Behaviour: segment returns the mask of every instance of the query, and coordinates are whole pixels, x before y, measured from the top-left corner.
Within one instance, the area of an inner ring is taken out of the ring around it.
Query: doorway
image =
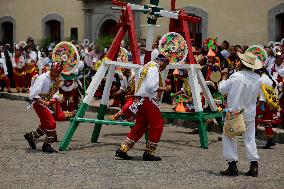
[[[50,20],[46,22],[46,34],[47,36],[45,37],[49,37],[53,42],[57,42],[61,41],[61,33],[60,22],[56,20]]]
[[[1,25],[1,40],[4,44],[8,43],[12,45],[13,43],[13,23],[8,21],[4,22]]]

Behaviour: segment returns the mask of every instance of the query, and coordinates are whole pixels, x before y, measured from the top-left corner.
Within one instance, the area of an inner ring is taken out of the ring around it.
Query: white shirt
[[[35,98],[42,98],[38,95],[43,94],[48,94],[49,91],[53,82],[50,77],[50,73],[49,71],[47,72],[42,74],[38,76],[34,83],[30,88],[29,97],[30,100],[33,100]]]
[[[7,77],[8,73],[5,59],[1,58],[0,59],[0,69],[3,69],[4,73],[4,75],[6,75]]]
[[[52,64],[52,62],[50,58],[49,57],[45,57],[42,62],[42,66],[44,67],[45,66],[51,66]]]
[[[140,57],[140,61],[141,65],[144,65],[145,54],[141,54]]]
[[[270,56],[270,57],[267,58],[267,63],[266,61],[265,66],[268,68],[266,68],[269,74],[270,73],[271,73],[272,68],[275,62],[275,58]]]
[[[273,83],[273,82],[266,74],[262,74],[261,78],[260,79],[261,84],[264,84],[272,87]],[[265,102],[266,102],[265,96],[264,95],[261,89],[260,92],[260,96],[259,100]],[[276,80],[275,82],[277,83]]]
[[[144,80],[143,80],[141,85],[139,89],[134,96],[147,97],[151,99],[155,99],[157,96],[157,91],[159,87],[159,67],[157,63],[152,61],[151,61],[143,66],[145,67],[149,64],[154,63],[157,65],[153,67],[150,67]],[[143,71],[143,70],[144,69],[140,70]]]
[[[160,54],[158,49],[157,48],[153,49],[153,51],[151,53],[151,61],[154,61],[158,56]]]
[[[23,56],[21,55],[17,63],[15,60],[15,56],[11,57],[13,58],[11,59],[13,68],[15,68],[22,69],[25,65],[25,60]]]
[[[219,83],[219,90],[221,94],[226,95],[227,95],[227,98],[228,110],[233,113],[238,112],[244,109],[244,117],[245,121],[251,121],[255,120],[256,112],[256,108],[257,98],[260,92],[260,80],[259,82],[260,77],[259,75],[253,72],[247,71],[239,71],[230,76],[230,78],[226,80]]]
[[[284,63],[282,63],[279,67],[275,62],[273,66],[272,67],[272,69],[274,65],[275,70],[271,70],[274,71],[272,74],[275,80],[276,79],[277,80],[279,74],[279,70],[280,72],[283,68],[284,70]],[[282,77],[281,74],[280,76]]]
[[[125,76],[123,76],[121,83],[121,87],[120,88],[124,93],[126,91],[129,84],[129,82],[131,78],[131,76],[128,77],[128,78]]]
[[[37,53],[34,51],[30,51],[29,56],[29,58],[35,61],[37,60]]]

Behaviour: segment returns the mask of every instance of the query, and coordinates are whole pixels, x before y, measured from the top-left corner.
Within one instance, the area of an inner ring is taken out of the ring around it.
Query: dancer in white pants
[[[255,140],[255,124],[256,108],[257,98],[260,92],[260,76],[252,71],[255,69],[260,69],[262,66],[261,60],[260,62],[257,57],[251,53],[246,53],[244,54],[238,54],[238,59],[236,63],[237,68],[239,71],[231,75],[229,79],[221,81],[219,84],[219,90],[223,95],[227,95],[227,100],[228,108],[229,112],[235,113],[244,110],[244,117],[245,125],[247,130],[244,136],[244,141],[248,159],[251,163],[250,169],[246,175],[256,177],[258,174],[258,165],[257,161],[259,158],[257,151]],[[219,172],[223,175],[234,176],[238,176],[238,171],[236,163],[238,161],[237,146],[237,142],[235,138],[230,138],[223,134],[223,153],[224,157],[228,162],[229,166],[227,170]]]

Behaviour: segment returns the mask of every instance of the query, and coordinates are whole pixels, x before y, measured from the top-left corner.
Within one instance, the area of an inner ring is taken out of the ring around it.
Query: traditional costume
[[[59,76],[62,70],[62,65],[54,63],[50,72],[47,72],[38,76],[34,83],[30,89],[29,98],[33,107],[37,114],[40,120],[40,125],[36,130],[31,132],[24,135],[25,138],[28,142],[32,149],[36,149],[36,143],[37,139],[45,134],[46,136],[44,143],[42,147],[42,151],[50,153],[56,152],[51,145],[54,142],[56,134],[56,119],[63,120],[67,120],[72,114],[67,112],[63,115],[58,104],[56,100],[54,103],[53,97],[57,92],[62,82]]]
[[[62,103],[61,101],[61,106],[63,111],[71,111],[71,112],[75,110],[75,101],[77,94],[76,96],[77,89],[75,85],[74,76],[73,74],[69,76],[63,75],[62,74],[63,80],[63,84],[60,88],[59,91],[63,96]]]
[[[117,120],[122,117],[129,121],[132,121],[132,114],[129,108],[133,103],[135,98],[134,94],[135,90],[135,77],[133,76],[125,76],[125,73],[124,75],[121,83],[120,92],[123,93],[125,96],[125,102],[123,106],[119,112],[109,118],[112,120]],[[126,70],[123,70],[122,69],[123,74]],[[130,70],[127,70],[128,71],[130,72]]]
[[[0,81],[4,81],[6,85],[7,92],[10,93],[11,93],[10,86],[10,81],[8,77],[8,73],[5,59],[1,58],[0,59]]]
[[[116,156],[125,159],[133,159],[129,156],[126,154],[143,135],[148,130],[148,139],[143,157],[143,161],[158,161],[162,158],[154,156],[158,142],[159,142],[163,129],[163,121],[159,107],[159,98],[161,97],[163,84],[161,76],[160,71],[162,71],[169,62],[164,55],[159,55],[156,62],[152,61],[143,66],[143,70],[141,71],[139,79],[138,86],[136,86],[135,98],[135,102],[130,106],[130,110],[135,114],[136,112],[136,119],[135,126],[131,130],[128,135],[125,141],[121,144],[119,148],[116,152]]]
[[[277,112],[279,105],[278,96],[276,96],[277,92],[276,86],[277,82],[271,77],[273,76],[269,76],[267,72],[264,72],[261,77],[260,79],[261,85],[261,90],[258,105],[256,111],[257,116],[262,116],[261,120],[263,123],[265,128],[265,132],[267,140],[267,144],[262,148],[270,148],[270,147],[275,145],[275,142],[273,141],[273,137],[272,122],[274,118],[274,116]],[[274,95],[275,100],[278,102],[274,102],[269,100],[271,95]],[[256,119],[256,127],[258,124],[258,119]],[[265,91],[269,90],[270,92],[268,93]],[[277,106],[276,104],[272,103],[277,103]]]
[[[26,77],[27,87],[29,88],[31,85],[31,81],[34,75],[35,76],[37,73],[38,75],[38,69],[36,64],[36,60],[32,59],[28,59],[26,64],[25,67]]]
[[[281,109],[280,112],[280,126],[284,127],[284,54],[278,52],[275,57],[275,62],[272,68],[272,74],[274,78],[278,83],[277,87],[278,91],[279,103]]]
[[[244,136],[244,143],[246,150],[248,159],[251,163],[250,169],[246,175],[256,177],[258,173],[258,166],[257,161],[259,158],[257,151],[255,140],[255,126],[256,106],[257,98],[259,94],[260,90],[260,84],[259,80],[260,76],[252,71],[251,69],[260,69],[262,66],[261,60],[260,62],[255,55],[251,53],[246,53],[244,54],[240,54],[238,55],[242,63],[246,68],[231,75],[229,79],[221,81],[219,84],[219,90],[223,95],[227,95],[227,108],[228,112],[232,113],[236,113],[244,111],[244,122],[247,130]],[[223,155],[229,165],[228,170],[219,172],[223,175],[234,176],[238,176],[238,171],[236,163],[238,160],[237,147],[237,143],[236,138],[231,138],[223,133],[223,139],[222,137],[223,147]]]
[[[20,92],[20,88],[22,88],[22,91],[23,93],[26,92],[25,83],[25,74],[26,76],[25,67],[25,60],[23,55],[21,55],[21,51],[18,49],[17,48],[15,54],[12,58],[13,73],[16,89],[18,93]]]

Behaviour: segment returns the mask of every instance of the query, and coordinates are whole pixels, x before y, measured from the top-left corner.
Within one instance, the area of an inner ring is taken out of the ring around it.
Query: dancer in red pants
[[[20,88],[22,88],[21,92],[24,93],[26,92],[25,83],[25,74],[26,76],[25,67],[25,61],[24,56],[20,53],[22,53],[21,50],[16,48],[15,53],[15,54],[12,58],[13,74],[15,82],[16,90],[18,94],[20,92]]]
[[[56,119],[66,120],[66,118],[62,117],[61,111],[57,111],[61,109],[56,109],[58,107],[58,103],[55,103],[55,108],[54,110],[52,102],[53,97],[58,90],[61,84],[60,74],[62,70],[62,65],[60,64],[53,63],[52,67],[50,72],[47,72],[38,76],[34,83],[30,89],[29,97],[32,102],[34,110],[35,110],[40,120],[40,125],[36,130],[31,132],[24,135],[25,138],[28,142],[32,149],[36,149],[36,140],[45,134],[46,138],[42,147],[42,151],[50,153],[56,152],[50,144],[54,142],[54,138],[56,133],[55,128],[56,130]]]
[[[129,133],[125,141],[121,144],[119,148],[116,152],[116,156],[128,160],[133,158],[126,154],[143,135],[147,130],[149,135],[148,138],[149,140],[146,145],[145,151],[143,155],[143,161],[158,161],[162,159],[155,155],[156,148],[161,136],[163,129],[163,121],[159,107],[158,103],[160,98],[163,91],[169,91],[171,87],[163,87],[163,84],[160,72],[164,70],[169,63],[165,56],[160,54],[157,59],[146,64],[140,74],[138,85],[136,88],[135,98],[135,102],[129,107],[133,113],[137,113],[136,117],[136,121],[135,125]]]
[[[10,81],[8,77],[8,73],[6,63],[4,59],[0,58],[0,81],[5,81],[6,87],[8,93],[11,93],[10,85]]]

